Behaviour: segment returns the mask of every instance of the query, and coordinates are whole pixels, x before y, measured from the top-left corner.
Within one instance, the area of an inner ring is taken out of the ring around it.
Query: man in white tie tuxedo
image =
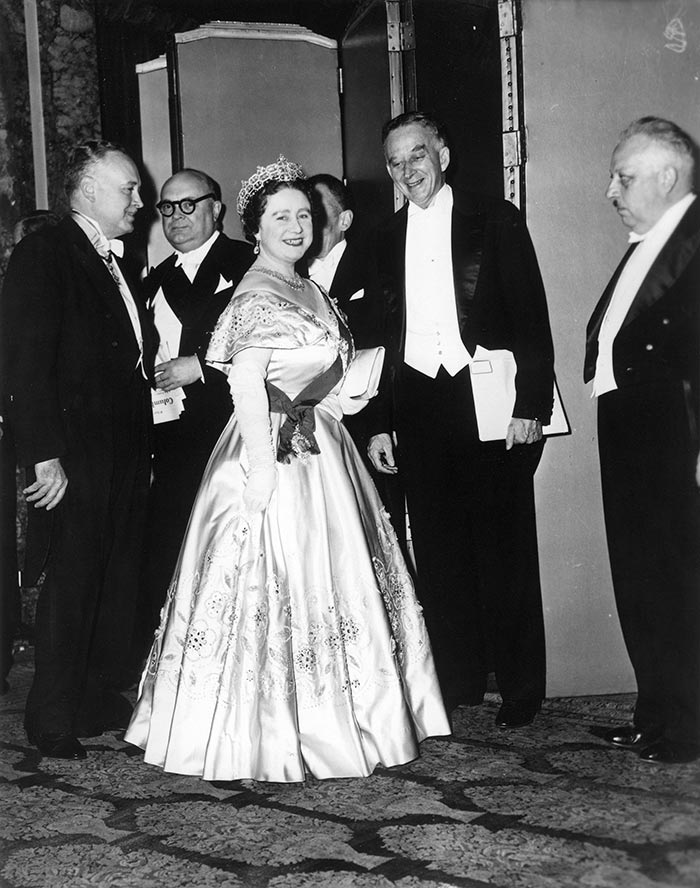
[[[597,399],[599,450],[607,541],[619,619],[639,688],[632,724],[610,729],[605,738],[614,745],[636,751],[644,761],[673,764],[693,760],[700,751],[700,461],[700,204],[694,191],[697,148],[688,134],[670,121],[649,116],[635,121],[622,134],[613,154],[607,195],[629,232],[630,247],[609,283],[588,324],[584,380],[592,382],[592,396]]]
[[[382,134],[387,171],[408,203],[377,230],[378,283],[385,308],[386,373],[378,398],[367,407],[375,433],[369,443],[369,455],[379,472],[400,472],[404,482],[421,599],[447,708],[482,703],[489,672],[494,671],[503,702],[495,720],[500,729],[522,728],[535,718],[545,693],[545,645],[536,535],[533,478],[543,450],[542,429],[551,416],[553,399],[553,350],[544,289],[530,235],[518,210],[504,199],[453,190],[445,181],[451,154],[445,129],[432,115],[410,111],[386,123]],[[469,366],[477,347],[511,350],[517,363],[515,402],[505,442],[479,440]],[[397,436],[400,457],[395,461],[392,432]]]
[[[29,508],[25,578],[32,584],[44,569],[46,573],[37,608],[35,634],[35,675],[26,703],[25,726],[30,740],[44,756],[81,760],[87,753],[77,737],[99,735],[105,729],[126,727],[132,709],[120,692],[125,686],[136,602],[150,468],[151,409],[148,377],[156,346],[155,331],[119,257],[124,249],[120,238],[133,230],[135,215],[142,206],[139,173],[134,163],[117,144],[90,140],[76,147],[65,171],[65,188],[72,212],[58,224],[28,235],[15,247],[7,272],[1,301],[2,363],[5,401],[2,412],[11,429],[19,463],[27,469],[26,497]]]
[[[153,483],[151,487],[143,583],[143,599],[146,610],[141,621],[142,636],[134,656],[137,661],[146,653],[175,566],[195,496],[209,456],[233,409],[226,376],[205,363],[206,350],[217,320],[254,258],[251,245],[228,238],[220,229],[223,207],[220,186],[207,173],[193,169],[182,169],[163,183],[157,207],[161,216],[164,235],[175,252],[150,272],[144,282],[144,295],[159,335],[159,348],[155,366]],[[166,394],[172,402],[170,412],[158,410]]]

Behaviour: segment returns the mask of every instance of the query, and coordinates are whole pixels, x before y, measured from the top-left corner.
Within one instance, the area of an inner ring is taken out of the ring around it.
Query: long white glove
[[[267,506],[277,483],[277,473],[275,451],[272,439],[268,398],[264,383],[265,377],[264,370],[252,361],[232,365],[228,375],[228,380],[237,419],[248,457],[249,472],[243,498],[245,507],[252,512],[262,512]]]

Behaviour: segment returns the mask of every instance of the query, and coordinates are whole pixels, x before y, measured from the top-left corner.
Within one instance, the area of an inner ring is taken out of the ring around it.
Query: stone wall
[[[37,0],[49,202],[50,208],[61,213],[67,208],[62,188],[63,170],[67,154],[74,143],[83,139],[100,136],[99,89],[93,0]],[[24,6],[23,0],[0,0],[0,191],[0,275],[4,271],[12,246],[12,229],[18,220],[35,208],[33,163],[26,53]]]

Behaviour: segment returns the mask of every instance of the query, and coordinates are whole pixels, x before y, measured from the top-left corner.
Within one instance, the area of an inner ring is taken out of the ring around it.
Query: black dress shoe
[[[503,729],[512,729],[522,727],[531,724],[541,707],[541,701],[521,700],[512,700],[510,701],[503,701],[495,720],[496,726]]]
[[[65,733],[46,733],[30,737],[30,742],[35,745],[41,754],[46,757],[73,760],[85,759],[87,755],[86,751],[75,736]]]
[[[697,745],[660,739],[642,749],[639,754],[640,760],[654,763],[673,764],[692,762],[700,756],[700,749]]]
[[[615,746],[622,748],[639,750],[650,745],[660,738],[660,731],[649,730],[645,731],[641,730],[633,725],[626,725],[610,729],[603,734],[603,739]]]

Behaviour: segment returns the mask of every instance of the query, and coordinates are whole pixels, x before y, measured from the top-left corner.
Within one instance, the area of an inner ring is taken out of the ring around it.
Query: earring
[[[260,253],[260,241],[256,240],[253,250],[256,255]]]

